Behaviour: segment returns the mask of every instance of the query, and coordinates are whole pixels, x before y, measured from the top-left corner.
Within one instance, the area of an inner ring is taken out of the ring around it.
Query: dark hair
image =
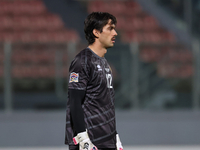
[[[109,19],[111,19],[111,24],[116,24],[117,22],[116,18],[112,15],[106,12],[94,12],[90,14],[89,14],[87,18],[85,19],[84,24],[85,25],[84,29],[86,40],[88,41],[89,45],[95,42],[95,38],[98,38],[93,34],[93,30],[96,29],[101,32],[102,32],[104,26],[108,23]]]

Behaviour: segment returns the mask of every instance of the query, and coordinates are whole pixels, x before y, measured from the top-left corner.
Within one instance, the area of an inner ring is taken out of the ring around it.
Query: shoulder
[[[76,57],[82,60],[86,60],[91,58],[93,54],[90,49],[86,48],[84,49],[77,54]]]
[[[88,48],[84,48],[86,49],[81,50],[75,57],[73,61],[71,63],[71,68],[75,68],[73,67],[77,68],[77,67],[79,68],[84,67],[90,64],[92,57],[92,53]]]
[[[77,54],[74,60],[77,62],[78,62],[82,64],[86,64],[90,63],[93,56],[93,54],[90,49],[86,48],[84,49]]]

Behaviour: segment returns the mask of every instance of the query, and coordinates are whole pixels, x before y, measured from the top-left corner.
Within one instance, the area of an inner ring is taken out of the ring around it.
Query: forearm
[[[84,99],[85,95],[85,91],[81,90],[75,90],[69,89],[69,93],[70,109],[72,122],[74,131],[78,134],[78,133],[83,132],[86,130],[85,126],[84,117],[84,113],[82,107],[82,102]]]

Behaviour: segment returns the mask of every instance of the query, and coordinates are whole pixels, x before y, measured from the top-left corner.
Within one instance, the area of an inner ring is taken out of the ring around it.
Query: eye
[[[113,30],[114,28],[115,27],[110,27],[109,30]]]

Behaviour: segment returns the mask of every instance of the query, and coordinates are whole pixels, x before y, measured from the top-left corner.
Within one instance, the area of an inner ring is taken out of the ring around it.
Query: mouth
[[[111,40],[114,44],[115,42],[115,38],[112,38]]]

